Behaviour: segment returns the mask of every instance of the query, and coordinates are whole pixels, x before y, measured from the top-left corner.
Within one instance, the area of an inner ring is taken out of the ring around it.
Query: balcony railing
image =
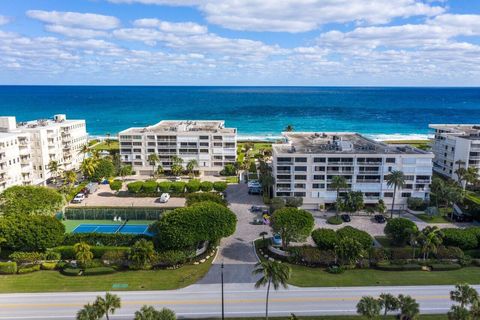
[[[359,183],[380,183],[381,180],[379,179],[357,179],[356,182]]]

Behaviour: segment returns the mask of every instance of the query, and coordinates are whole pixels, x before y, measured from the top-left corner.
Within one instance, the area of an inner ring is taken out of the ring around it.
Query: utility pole
[[[224,264],[222,260],[221,267],[221,294],[222,312],[222,320],[224,320],[224,274],[223,276]]]

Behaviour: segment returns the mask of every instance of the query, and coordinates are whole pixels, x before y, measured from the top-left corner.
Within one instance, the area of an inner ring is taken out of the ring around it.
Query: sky
[[[227,85],[344,86],[480,86],[480,0],[474,0],[183,0],[0,0],[0,84],[161,85]]]

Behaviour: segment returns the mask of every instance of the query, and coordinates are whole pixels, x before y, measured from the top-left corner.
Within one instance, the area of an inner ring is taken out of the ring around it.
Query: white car
[[[167,193],[163,193],[159,199],[159,202],[162,203],[167,203],[170,198],[170,195]]]
[[[81,203],[85,198],[85,194],[83,193],[78,193],[72,200],[71,202],[74,203]]]

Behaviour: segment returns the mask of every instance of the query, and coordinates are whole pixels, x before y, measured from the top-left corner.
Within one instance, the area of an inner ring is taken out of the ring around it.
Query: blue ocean
[[[227,126],[236,127],[241,137],[277,137],[286,125],[292,124],[296,131],[354,131],[381,138],[407,136],[413,138],[427,136],[429,123],[480,123],[480,88],[407,88],[357,87],[166,87],[144,86],[0,86],[0,115],[15,115],[19,121],[50,117],[58,113],[66,113],[68,118],[86,119],[88,132],[92,135],[114,134],[131,126],[147,126],[165,119],[224,119]]]

